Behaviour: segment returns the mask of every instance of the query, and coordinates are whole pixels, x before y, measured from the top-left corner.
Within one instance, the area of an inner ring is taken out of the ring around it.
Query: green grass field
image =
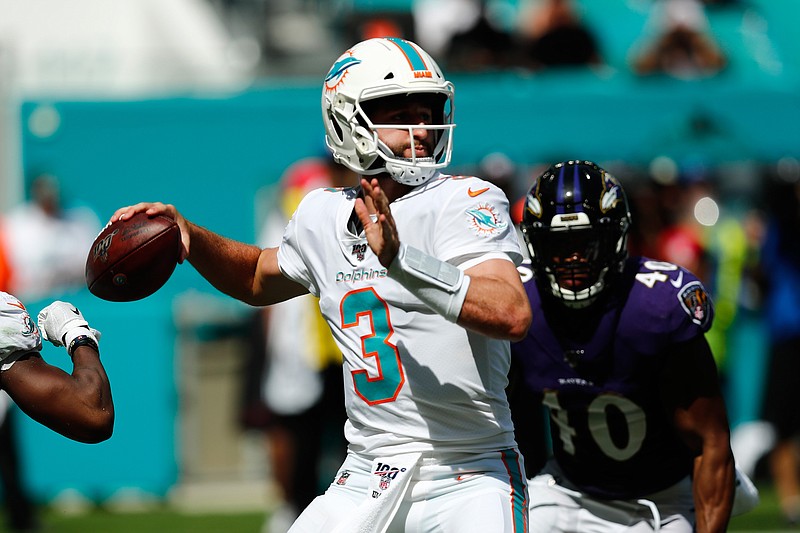
[[[760,495],[760,503],[758,507],[751,512],[732,519],[729,527],[729,531],[765,532],[782,532],[799,531],[798,526],[789,526],[783,518],[781,514],[775,493],[771,485],[766,485],[762,483],[758,483]]]
[[[41,515],[43,526],[42,533],[260,533],[264,518],[264,513],[254,512],[231,514],[209,514],[183,513],[165,508],[153,511],[124,513],[120,512],[112,512],[99,508],[89,512],[76,515],[62,513],[54,509],[43,509]],[[756,532],[787,532],[800,530],[788,527],[780,515],[774,492],[770,486],[760,486],[761,500],[759,507],[747,514],[733,519],[730,525],[729,531]]]
[[[184,513],[166,508],[144,512],[113,512],[98,508],[88,512],[79,514],[66,514],[55,509],[44,509],[39,513],[42,526],[40,533],[260,533],[265,517],[264,513],[255,512],[214,514]],[[4,517],[0,527],[0,532],[6,532]]]

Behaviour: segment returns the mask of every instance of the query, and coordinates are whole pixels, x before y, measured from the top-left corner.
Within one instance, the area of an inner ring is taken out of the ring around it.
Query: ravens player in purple
[[[514,386],[534,391],[549,410],[553,456],[530,482],[530,531],[643,531],[698,532],[726,531],[734,500],[735,470],[726,411],[712,354],[704,335],[713,320],[713,304],[697,276],[677,265],[641,257],[627,257],[627,237],[631,219],[625,194],[618,180],[590,161],[567,161],[554,165],[538,178],[527,195],[521,229],[531,257],[530,271],[525,285],[533,311],[533,322],[525,339],[512,345],[512,353],[521,372]]]

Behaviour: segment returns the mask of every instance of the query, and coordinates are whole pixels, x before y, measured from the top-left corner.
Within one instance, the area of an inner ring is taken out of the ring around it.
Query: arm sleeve
[[[302,218],[304,203],[302,202],[285,228],[280,246],[278,250],[278,264],[280,269],[285,276],[307,288],[314,296],[319,297],[319,289],[314,282],[302,253],[303,230],[298,220]]]

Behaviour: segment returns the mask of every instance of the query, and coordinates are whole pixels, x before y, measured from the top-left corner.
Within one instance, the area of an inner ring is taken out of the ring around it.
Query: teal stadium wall
[[[714,79],[691,82],[635,79],[624,67],[625,54],[639,34],[643,13],[614,8],[623,2],[594,0],[585,3],[589,20],[605,20],[601,37],[613,70],[604,75],[581,71],[534,76],[511,72],[451,76],[457,86],[454,166],[472,165],[490,152],[502,151],[522,165],[571,157],[642,163],[663,154],[679,158],[701,157],[712,163],[754,158],[765,161],[800,155],[800,99],[797,80],[798,51],[791,41],[791,20],[798,20],[800,9],[788,0],[764,0],[755,3],[769,19],[772,42],[790,45],[779,50],[760,50],[748,35],[740,15],[723,13],[714,21],[726,48],[735,53],[730,69]],[[26,179],[44,170],[60,176],[66,197],[88,205],[105,221],[117,207],[140,201],[156,200],[176,204],[189,219],[235,239],[254,242],[257,191],[276,180],[294,160],[318,153],[322,144],[319,81],[315,80],[269,81],[236,95],[182,96],[138,101],[34,100],[21,103],[22,162]],[[122,488],[135,488],[164,497],[180,478],[176,425],[181,412],[175,372],[177,332],[173,310],[176,298],[190,291],[217,294],[189,265],[182,265],[160,292],[138,303],[103,303],[85,291],[68,295],[103,334],[102,349],[117,406],[117,428],[110,442],[89,446],[72,443],[25,419],[22,429],[27,473],[40,499],[48,500],[65,488],[74,488],[91,498],[103,500]],[[28,127],[31,114],[44,105],[52,106],[61,118],[58,129],[46,137],[35,136]],[[701,138],[686,137],[688,121],[698,112],[713,118],[721,133]],[[766,69],[762,54],[771,54],[784,65],[781,71]],[[54,363],[64,359],[57,349],[45,347],[45,357]],[[29,304],[36,311],[46,302]]]

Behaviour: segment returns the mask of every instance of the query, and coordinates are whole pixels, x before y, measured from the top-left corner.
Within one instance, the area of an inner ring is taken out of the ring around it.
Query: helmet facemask
[[[625,238],[609,224],[598,227],[588,225],[542,228],[532,228],[533,237],[528,245],[536,277],[547,284],[551,293],[558,298],[566,305],[573,308],[583,308],[593,303],[605,288],[609,272],[618,271],[623,263],[619,260],[621,253],[625,248]]]
[[[369,146],[376,146],[377,160],[365,174],[370,175],[386,172],[396,181],[408,185],[418,185],[428,180],[437,169],[444,168],[449,164],[452,150],[452,132],[451,113],[452,104],[448,95],[441,93],[414,93],[383,97],[365,101],[357,106],[359,110],[357,117],[371,135]],[[431,124],[388,124],[374,123],[370,117],[377,106],[391,105],[391,100],[398,99],[419,99],[431,106],[433,120]],[[408,135],[408,144],[412,147],[410,159],[397,154],[378,137],[380,129],[405,130]],[[426,129],[432,138],[430,156],[416,157],[414,131]]]
[[[553,166],[538,178],[526,197],[526,206],[520,226],[531,257],[533,272],[538,281],[554,296],[569,308],[582,308],[594,303],[611,282],[612,276],[622,271],[627,257],[627,238],[630,222],[630,215],[624,192],[615,178],[593,163],[586,161],[569,161]]]

